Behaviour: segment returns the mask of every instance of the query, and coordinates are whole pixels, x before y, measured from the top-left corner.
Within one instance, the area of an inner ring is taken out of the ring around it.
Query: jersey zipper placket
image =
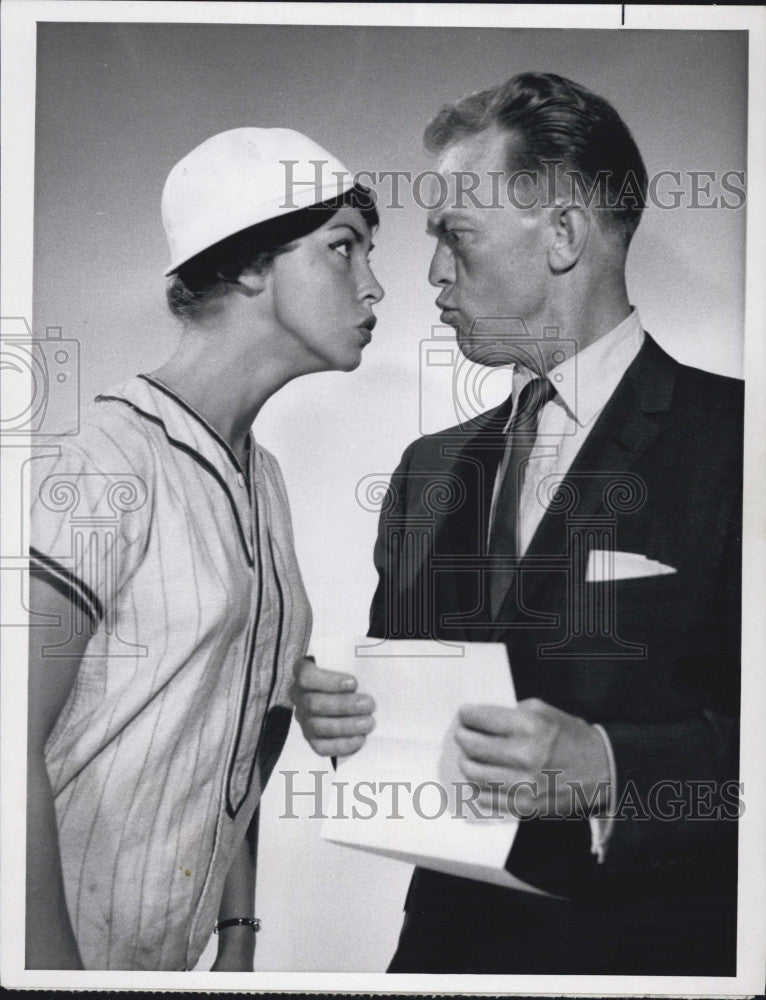
[[[225,802],[227,815],[233,820],[249,794],[271,700],[276,684],[281,648],[284,612],[284,599],[274,556],[270,532],[267,524],[265,545],[261,547],[261,515],[255,477],[255,457],[251,446],[248,458],[249,473],[248,490],[253,517],[251,523],[251,539],[258,575],[256,610],[251,623],[245,673],[240,694],[237,723],[234,740],[230,752],[225,789]],[[253,664],[263,600],[263,571],[264,551],[267,547],[279,598],[279,612],[276,642],[269,688],[244,793],[236,804],[232,800],[231,790],[250,694],[253,677]]]

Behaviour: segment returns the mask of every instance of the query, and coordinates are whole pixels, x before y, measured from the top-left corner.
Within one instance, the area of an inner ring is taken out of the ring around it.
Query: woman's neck
[[[261,408],[270,396],[290,380],[266,352],[257,365],[251,363],[237,363],[225,334],[221,336],[194,328],[188,328],[184,332],[174,353],[163,365],[151,374],[164,383],[202,416],[229,445],[240,462],[244,462],[247,452],[247,435]]]

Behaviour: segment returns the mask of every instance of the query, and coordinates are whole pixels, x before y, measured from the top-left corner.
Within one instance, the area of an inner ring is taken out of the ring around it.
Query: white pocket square
[[[586,573],[586,582],[600,582],[672,574],[677,572],[675,568],[650,559],[641,554],[611,550],[600,550],[594,549],[590,551]]]

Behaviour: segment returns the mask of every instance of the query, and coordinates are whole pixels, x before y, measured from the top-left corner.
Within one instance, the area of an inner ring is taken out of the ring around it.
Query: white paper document
[[[516,703],[505,645],[497,643],[448,644],[432,641],[380,640],[325,636],[311,642],[318,666],[355,674],[359,692],[370,694],[376,701],[376,727],[359,753],[341,760],[333,780],[344,783],[342,808],[323,822],[322,835],[327,840],[456,875],[538,893],[503,869],[519,823],[517,819],[494,816],[471,801],[476,792],[457,768],[458,748],[452,736],[459,708],[465,704],[495,704],[513,707]]]

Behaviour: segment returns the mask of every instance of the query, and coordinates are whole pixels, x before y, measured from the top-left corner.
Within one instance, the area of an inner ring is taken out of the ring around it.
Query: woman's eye
[[[331,248],[341,255],[345,260],[350,260],[353,247],[353,241],[346,239],[331,245]]]

